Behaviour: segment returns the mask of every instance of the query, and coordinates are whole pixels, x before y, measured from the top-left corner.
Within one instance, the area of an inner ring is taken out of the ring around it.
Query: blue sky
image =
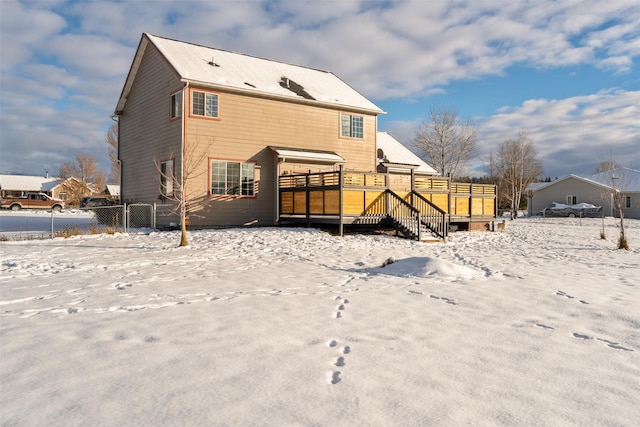
[[[378,126],[410,147],[414,133],[432,108],[455,106],[461,118],[469,118],[479,129],[479,153],[471,174],[482,175],[487,155],[505,140],[525,131],[533,140],[543,163],[544,175],[554,178],[571,173],[588,176],[603,158],[612,158],[623,165],[640,169],[640,25],[640,3],[636,0],[550,0],[497,2],[493,0],[424,1],[420,0],[296,0],[138,1],[0,0],[0,173],[55,174],[62,163],[81,153],[93,155],[105,171],[110,170],[105,135],[142,32],[281,61],[331,71],[386,111]]]

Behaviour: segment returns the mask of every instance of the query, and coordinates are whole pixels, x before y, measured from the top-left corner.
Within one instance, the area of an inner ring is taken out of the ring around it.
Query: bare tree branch
[[[457,175],[464,172],[469,162],[474,158],[477,148],[476,140],[479,130],[468,120],[462,120],[458,118],[457,108],[453,107],[438,109],[434,108],[430,110],[431,121],[421,124],[415,133],[413,144],[427,163],[433,167],[444,177],[448,177],[453,181]]]
[[[527,186],[535,181],[543,172],[541,160],[538,157],[533,142],[524,131],[520,131],[517,139],[508,139],[498,148],[495,154],[495,161],[492,155],[489,162],[492,173],[495,173],[499,182],[499,188],[502,196],[510,202],[511,219],[516,218],[523,194]]]

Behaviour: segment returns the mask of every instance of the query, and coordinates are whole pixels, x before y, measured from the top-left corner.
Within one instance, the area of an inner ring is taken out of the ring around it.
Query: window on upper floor
[[[182,90],[171,95],[171,111],[170,115],[171,119],[177,118],[182,116]]]
[[[218,95],[214,93],[198,91],[192,91],[192,115],[213,118],[219,118],[219,110]]]
[[[162,196],[169,197],[174,195],[174,183],[175,179],[174,170],[174,163],[173,159],[171,159],[160,163],[160,191]]]
[[[226,195],[239,196],[255,196],[255,164],[220,160],[211,160],[211,195],[218,196]]]
[[[341,114],[341,136],[345,137],[358,138],[363,138],[363,117],[355,115]]]

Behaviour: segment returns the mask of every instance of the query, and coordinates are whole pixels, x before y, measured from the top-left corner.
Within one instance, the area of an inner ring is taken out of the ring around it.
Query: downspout
[[[117,156],[117,160],[120,169],[119,174],[120,175],[119,179],[120,193],[118,197],[121,204],[123,200],[122,198],[123,190],[123,163],[120,157],[120,117],[118,114],[114,114],[109,117],[116,122],[117,126],[117,139],[116,144]]]
[[[274,171],[276,187],[275,185],[275,207],[276,205],[275,213],[274,224],[280,225],[280,185],[279,181],[280,173],[280,163],[285,161],[285,159],[280,157],[277,155],[275,159]]]
[[[185,205],[185,214],[186,212],[186,181],[184,177],[184,167],[186,151],[186,137],[187,133],[186,124],[186,96],[189,86],[189,82],[187,81],[184,86],[182,92],[182,100],[181,137],[181,154],[180,171],[180,175],[182,186],[182,201]]]

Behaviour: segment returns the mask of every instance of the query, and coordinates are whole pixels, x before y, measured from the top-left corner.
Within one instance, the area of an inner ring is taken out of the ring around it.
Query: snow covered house
[[[551,182],[536,183],[532,184],[527,188],[528,200],[528,215],[537,215],[553,202],[570,205],[585,203],[602,206],[605,216],[617,216],[612,195],[617,191],[623,194],[624,215],[628,218],[640,219],[640,171],[625,167],[584,177],[570,174]]]
[[[67,186],[76,178],[71,178],[64,180],[55,177],[43,176],[19,175],[3,174],[0,177],[0,194],[2,197],[11,196],[21,197],[27,193],[38,192],[44,193],[54,198],[66,201],[68,195]]]
[[[435,172],[414,158],[386,164],[378,158],[378,143],[385,145],[388,136],[377,133],[377,117],[384,112],[333,73],[169,39],[143,33],[114,113],[118,120],[122,201],[173,205],[178,184],[185,181],[190,223],[193,227],[237,226],[245,224],[272,225],[290,221],[360,223],[363,217],[381,221],[389,219],[392,202],[380,203],[392,196],[396,204],[411,203],[408,195],[389,194],[389,172],[401,170],[414,188],[419,176]],[[449,221],[449,199],[438,194],[436,198],[441,207],[431,206],[426,210],[442,209]],[[437,193],[450,191],[448,179],[439,177]],[[494,210],[487,201],[480,210],[488,218],[494,217]],[[177,222],[177,215],[158,218],[158,224]],[[436,205],[427,195],[426,205]],[[376,189],[367,195],[368,188]]]

